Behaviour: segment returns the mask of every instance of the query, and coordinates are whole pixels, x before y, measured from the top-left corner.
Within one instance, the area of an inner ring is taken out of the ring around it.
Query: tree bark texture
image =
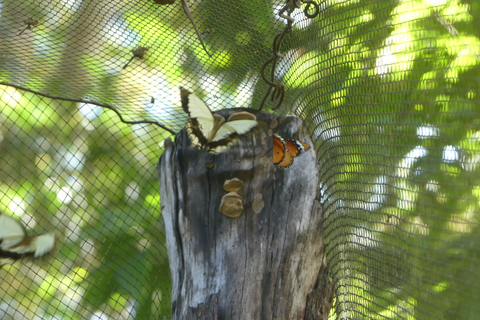
[[[159,162],[159,169],[162,211],[165,226],[172,281],[172,319],[260,319],[326,319],[331,305],[333,293],[325,265],[321,207],[318,201],[318,169],[313,144],[300,119],[251,110],[246,110],[257,115],[259,126],[224,153],[214,154],[192,147],[185,129],[177,134],[174,143],[170,140],[165,141],[165,150]],[[296,158],[291,166],[285,169],[277,168],[272,161],[272,136],[275,132],[285,139],[298,139],[312,147]],[[228,192],[223,189],[224,182],[235,177],[245,182],[238,193],[243,199],[243,213],[237,218],[230,218],[219,212],[222,197]],[[219,111],[225,118],[241,109]],[[326,293],[321,298],[317,293]]]

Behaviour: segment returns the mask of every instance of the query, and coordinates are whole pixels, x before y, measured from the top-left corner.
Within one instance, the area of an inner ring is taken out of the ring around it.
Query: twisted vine
[[[319,5],[314,0],[287,0],[286,4],[279,10],[278,16],[287,20],[287,24],[283,30],[275,36],[272,47],[273,55],[261,66],[261,74],[262,78],[269,86],[269,87],[260,105],[260,111],[263,107],[271,92],[271,101],[274,102],[278,100],[277,104],[271,110],[277,110],[283,102],[285,95],[285,87],[283,83],[279,82],[275,82],[275,71],[279,60],[282,56],[280,49],[282,42],[286,34],[292,32],[295,20],[291,15],[295,9],[301,8],[302,4],[307,4],[303,12],[307,18],[313,19],[319,15],[320,11]],[[271,63],[271,68],[269,77],[266,76],[266,69]],[[314,9],[313,13],[308,13],[312,5]]]

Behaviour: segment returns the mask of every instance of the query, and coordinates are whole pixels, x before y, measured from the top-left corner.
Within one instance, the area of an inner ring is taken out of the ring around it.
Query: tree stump
[[[165,228],[172,281],[172,319],[263,319],[327,319],[333,296],[325,265],[321,207],[318,201],[318,169],[313,145],[300,119],[246,109],[236,109],[217,112],[226,118],[233,113],[243,110],[256,114],[259,126],[224,153],[212,154],[191,146],[185,128],[177,134],[174,142],[166,139],[164,152],[160,159],[159,166],[162,212]],[[272,160],[272,133],[276,133],[286,139],[297,139],[308,144],[311,148],[296,158],[291,166],[285,169],[275,167]],[[230,218],[219,212],[222,197],[227,193],[223,187],[225,181],[236,177],[245,183],[238,193],[243,199],[243,211],[238,218]]]

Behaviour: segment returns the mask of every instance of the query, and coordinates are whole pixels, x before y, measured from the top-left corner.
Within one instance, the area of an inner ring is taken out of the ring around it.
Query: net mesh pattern
[[[276,48],[272,45],[287,23],[280,15],[285,1],[236,1],[218,0],[188,1],[195,22],[211,57],[205,52],[179,1],[166,5],[150,0],[129,1],[57,0],[44,1],[0,0],[0,211],[20,219],[30,234],[55,230],[62,240],[55,258],[18,262],[0,269],[0,319],[170,319],[170,279],[161,214],[156,164],[162,151],[162,143],[185,125],[186,115],[180,108],[179,85],[197,93],[213,110],[238,107],[271,110],[278,101],[263,100],[269,87],[265,78],[285,87],[283,102],[274,112],[300,116],[310,130],[319,163],[327,261],[336,290],[331,319],[478,319],[480,293],[479,208],[480,114],[478,91],[480,80],[480,2],[473,0],[402,0],[315,0],[318,16],[310,17],[315,6],[291,1],[293,28]],[[133,51],[144,48],[141,57]]]

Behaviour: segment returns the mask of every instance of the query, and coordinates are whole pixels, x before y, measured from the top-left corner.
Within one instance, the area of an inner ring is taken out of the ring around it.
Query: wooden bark
[[[228,151],[214,155],[190,146],[185,129],[178,133],[174,142],[165,140],[165,150],[159,162],[162,213],[165,225],[170,266],[172,277],[172,319],[306,319],[321,319],[328,316],[333,292],[326,273],[322,227],[322,213],[318,200],[318,169],[313,145],[300,119],[292,117],[282,117],[272,114],[248,110],[256,115],[259,122],[258,128],[246,135]],[[281,169],[274,166],[272,160],[272,133],[277,133],[286,139],[297,139],[305,142],[313,148],[298,156],[289,168]],[[243,212],[239,218],[229,218],[219,212],[221,197],[227,193],[223,188],[224,181],[236,177],[246,183],[238,193],[243,197]],[[233,110],[224,110],[219,113],[227,118]],[[325,297],[318,297],[319,293],[325,293]]]

